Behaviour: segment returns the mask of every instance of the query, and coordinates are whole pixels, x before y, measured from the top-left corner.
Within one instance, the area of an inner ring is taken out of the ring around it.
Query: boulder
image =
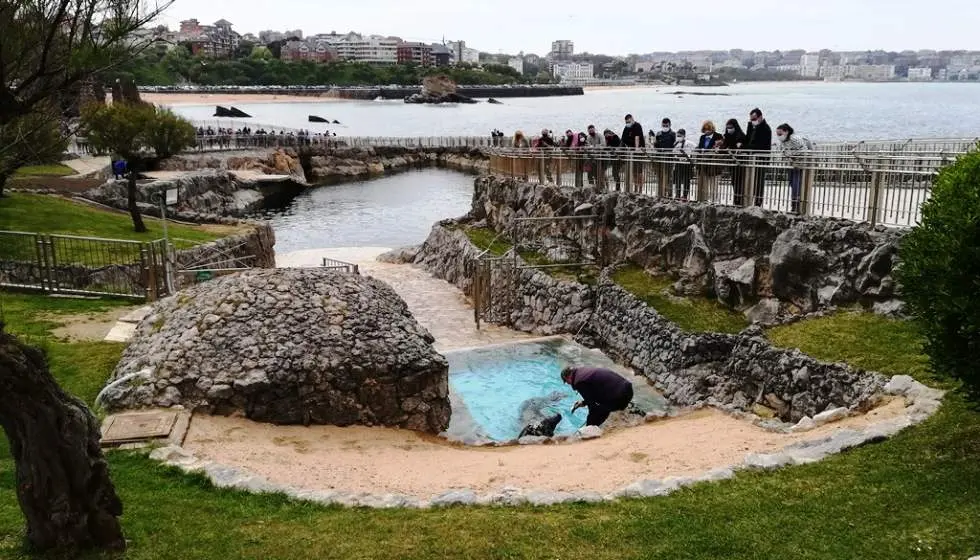
[[[755,293],[755,259],[739,258],[725,261],[715,261],[712,266],[713,272],[713,280],[715,295],[718,300],[729,307],[736,308],[743,308],[753,300]]]
[[[323,269],[250,270],[201,284],[154,304],[152,312],[141,322],[99,401],[110,410],[176,405],[218,414],[241,414],[254,420],[281,424],[388,425],[432,433],[444,431],[449,422],[448,363],[432,347],[433,337],[414,320],[403,300],[387,285],[375,279]]]

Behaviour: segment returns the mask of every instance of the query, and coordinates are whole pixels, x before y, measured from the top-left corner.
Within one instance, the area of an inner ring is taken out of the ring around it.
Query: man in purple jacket
[[[586,425],[593,426],[599,426],[606,421],[611,412],[625,410],[633,398],[633,388],[631,382],[609,369],[590,367],[567,367],[562,370],[561,375],[563,382],[569,385],[582,396],[583,400],[574,405],[572,412],[583,406],[587,406],[589,410]]]

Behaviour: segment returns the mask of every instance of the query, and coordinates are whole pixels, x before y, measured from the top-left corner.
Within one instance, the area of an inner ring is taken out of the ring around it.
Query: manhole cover
[[[162,438],[169,436],[178,415],[177,411],[153,411],[155,412],[125,413],[111,416],[106,420],[103,430],[103,444],[117,443]]]

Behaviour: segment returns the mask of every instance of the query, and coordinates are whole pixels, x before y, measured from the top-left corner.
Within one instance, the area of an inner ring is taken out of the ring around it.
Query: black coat
[[[770,127],[767,122],[764,120],[757,126],[750,123],[747,128],[746,134],[747,140],[745,148],[751,150],[770,151],[772,146],[772,132]]]

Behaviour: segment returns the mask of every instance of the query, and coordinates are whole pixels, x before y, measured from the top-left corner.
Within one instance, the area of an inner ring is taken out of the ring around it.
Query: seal
[[[566,396],[558,391],[554,391],[543,397],[533,397],[524,401],[520,406],[519,413],[519,421],[523,428],[519,437],[530,435],[552,437],[555,429],[562,419],[562,414],[548,415],[546,409],[552,405],[561,401]]]

